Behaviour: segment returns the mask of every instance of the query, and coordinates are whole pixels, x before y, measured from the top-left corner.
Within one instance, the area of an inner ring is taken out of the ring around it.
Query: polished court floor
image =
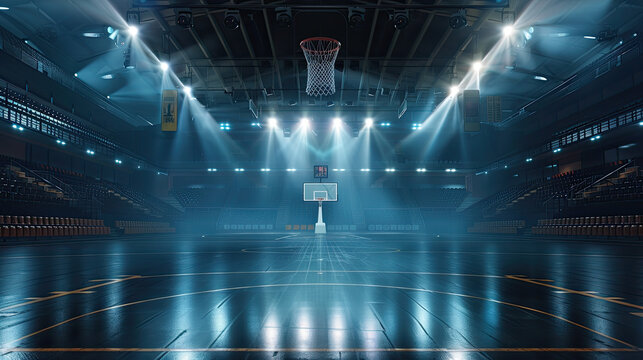
[[[208,236],[145,236],[82,240],[0,243],[0,359],[303,359],[642,359],[643,345],[643,242],[588,241],[499,236],[444,236],[408,234],[342,234],[317,237],[311,234],[239,234]]]

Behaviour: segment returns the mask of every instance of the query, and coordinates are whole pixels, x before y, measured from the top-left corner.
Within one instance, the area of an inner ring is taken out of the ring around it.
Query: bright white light
[[[342,123],[342,119],[337,117],[333,119],[333,129],[337,130],[341,128]]]
[[[586,35],[587,36],[583,36],[583,38],[588,39],[595,40],[596,38],[596,36]]]
[[[535,80],[543,81],[547,81],[548,79],[546,77],[537,75],[535,76],[534,77]]]
[[[269,168],[261,168],[260,171],[263,172],[269,172],[272,170]]]
[[[416,171],[417,172],[423,173],[427,171],[426,168],[417,168]]]
[[[268,119],[268,123],[271,129],[272,128],[276,128],[277,126],[277,119],[273,117],[269,118]]]
[[[118,159],[115,159],[115,163],[118,164],[122,164],[122,160]]]
[[[285,170],[288,172],[294,172],[297,170],[294,168],[289,168]]]
[[[554,153],[558,153],[562,151],[562,149],[560,148],[556,148],[558,149],[554,149],[553,152]]]
[[[300,126],[305,127],[303,128],[308,129],[310,125],[310,121],[309,119],[304,117],[300,119]]]
[[[532,162],[533,160],[533,158],[528,158],[527,157],[526,162]]]
[[[366,118],[365,121],[365,127],[369,128],[373,126],[373,119],[371,118]]]
[[[452,96],[456,96],[459,92],[460,91],[459,86],[455,85],[454,85],[450,87],[449,91],[449,95]]]
[[[160,67],[163,72],[167,71],[169,68],[169,63],[168,63],[164,61],[163,61],[161,62],[160,63]]]
[[[448,168],[444,170],[447,172],[456,172],[456,169],[452,168]]]
[[[473,63],[472,67],[475,72],[480,72],[480,71],[482,68],[482,63],[479,61],[477,61]]]
[[[418,123],[413,123],[412,126],[412,130],[418,130],[422,128],[422,124]]]
[[[237,172],[243,172],[246,170],[243,168],[235,168],[234,171]]]
[[[64,146],[66,145],[66,142],[62,140],[58,139],[57,138],[56,142],[61,145]]]
[[[93,155],[95,154],[94,150],[88,149],[87,148],[86,153],[89,155]]]
[[[216,172],[219,171],[215,168],[208,168],[207,171],[210,172]]]
[[[138,27],[131,25],[129,26],[128,27],[128,32],[132,37],[136,37],[138,35],[139,31]]]
[[[106,98],[109,99],[110,99],[110,95],[107,95]]]
[[[368,168],[363,168],[359,170],[362,172],[370,172],[370,169]]]
[[[397,170],[394,168],[386,168],[385,171],[388,172],[394,172]]]
[[[596,135],[596,136],[590,138],[591,141],[595,141],[601,138],[601,137],[600,135]]]
[[[101,78],[106,80],[110,80],[113,79],[114,76],[111,74],[104,74],[106,75],[102,75]]]
[[[639,121],[639,126],[643,126],[643,121],[641,121],[640,123]]]
[[[78,73],[74,73],[74,77],[78,77]]]
[[[184,93],[187,95],[191,95],[192,91],[192,88],[190,86],[186,85],[184,85],[183,88]]]
[[[511,36],[514,33],[515,29],[512,25],[507,25],[503,27],[502,31],[504,36],[507,37]]]
[[[383,127],[390,127],[391,125],[391,123],[389,122],[384,122],[380,123],[380,126]]]
[[[0,11],[7,11],[11,8],[5,6],[0,6]]]

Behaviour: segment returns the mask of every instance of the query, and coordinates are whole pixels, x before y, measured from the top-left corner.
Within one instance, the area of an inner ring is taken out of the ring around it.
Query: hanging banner
[[[178,90],[163,90],[162,96],[161,123],[161,127],[162,131],[177,131],[178,115]]]

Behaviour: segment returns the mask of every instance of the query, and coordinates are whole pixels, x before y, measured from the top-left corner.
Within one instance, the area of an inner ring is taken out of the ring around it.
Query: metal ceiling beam
[[[232,58],[233,56],[231,49],[222,31],[217,22],[213,18],[212,14],[208,13],[207,17],[218,38],[228,57]],[[245,92],[247,97],[250,98],[250,96],[243,78],[238,69],[239,68],[234,67],[234,72],[236,76],[239,80],[241,86]],[[201,3],[205,3],[205,0],[200,0]],[[210,59],[213,57],[205,55]],[[213,62],[210,63],[213,64]]]
[[[283,89],[283,86],[280,67],[278,59],[277,59],[275,46],[270,26],[267,10],[263,8],[263,15],[269,43],[271,49],[272,59],[276,68],[276,73],[278,81],[279,87]],[[282,100],[284,97],[282,91],[281,96]],[[263,2],[265,0],[262,0],[262,4]]]
[[[426,19],[423,24],[423,25],[410,50],[406,60],[404,64],[408,64],[409,60],[413,58],[419,47],[436,15],[436,12],[432,12],[427,15]],[[402,69],[393,89],[390,94],[389,104],[391,104],[399,87],[404,75],[406,74],[406,69]],[[437,0],[435,4],[439,4],[442,0]]]
[[[184,51],[182,47],[176,38],[172,33],[169,26],[161,14],[156,9],[152,9],[151,13],[158,23],[163,31],[167,36],[169,41],[173,45],[180,55],[188,65],[192,68],[194,67],[192,62]],[[201,75],[196,67],[194,72],[197,77],[199,81],[206,85],[207,85],[205,78],[202,74]]]
[[[273,9],[279,7],[287,6],[293,9],[311,10],[324,9],[344,9],[349,7],[356,6],[355,2],[351,2],[332,4],[323,4],[323,1],[317,4],[289,2],[285,4],[282,2],[268,4],[262,3],[254,3],[248,2],[240,4],[223,3],[213,4],[194,4],[184,3],[162,4],[147,2],[142,2],[139,0],[134,2],[132,6],[138,8],[152,8],[161,9],[180,8],[203,9],[221,9],[252,10],[260,11],[264,9]],[[446,4],[413,4],[391,3],[381,4],[381,0],[375,4],[360,2],[357,6],[368,9],[383,10],[396,9],[407,10],[454,9],[468,8],[469,9],[483,9],[504,8],[509,6],[509,0],[491,1],[487,1],[481,0],[473,2],[470,0],[463,0],[459,2],[450,2]]]
[[[363,86],[364,78],[368,69],[368,64],[369,56],[373,40],[375,30],[377,26],[378,19],[379,13],[379,8],[377,8],[374,13],[373,22],[369,34],[369,38],[367,43],[367,47],[365,51],[365,55],[363,61],[363,66],[360,78],[359,86],[360,90]],[[361,91],[359,91],[357,97],[356,102],[359,103],[361,96]],[[383,0],[378,0],[377,4],[380,5]]]
[[[390,42],[385,57],[384,63],[380,70],[380,76],[377,85],[378,89],[382,87],[382,84],[388,63],[390,59],[395,48],[397,42],[401,33],[401,30],[395,29],[393,37]],[[375,103],[377,103],[379,98],[380,90],[376,94]],[[411,4],[412,0],[407,0],[405,4]],[[393,94],[389,93],[389,97]]]
[[[252,45],[249,38],[243,17],[240,17],[240,28],[243,38],[252,60],[254,65],[257,65],[257,62],[255,58],[255,53]],[[261,73],[258,67],[255,67],[254,69],[256,77],[257,77],[260,88],[265,88],[261,74]]]

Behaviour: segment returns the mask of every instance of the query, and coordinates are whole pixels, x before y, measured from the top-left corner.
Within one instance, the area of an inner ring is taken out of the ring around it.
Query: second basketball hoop
[[[307,70],[308,75],[307,80],[306,93],[310,96],[331,95],[335,93],[335,87],[334,66],[339,50],[341,46],[340,42],[334,39],[325,37],[312,37],[304,40],[300,42],[300,46],[304,53],[308,65]]]

